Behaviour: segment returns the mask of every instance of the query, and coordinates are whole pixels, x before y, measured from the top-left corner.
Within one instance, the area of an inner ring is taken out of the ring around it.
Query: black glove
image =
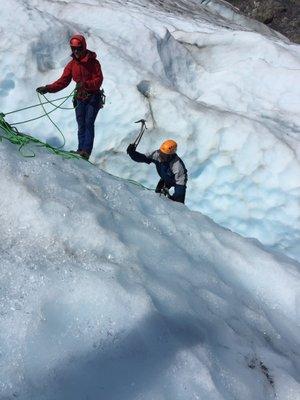
[[[169,192],[169,189],[167,187],[163,187],[161,190],[161,194],[168,198],[169,199],[173,198],[172,197]]]
[[[77,82],[76,85],[75,90],[78,90],[83,88],[83,83],[81,82]]]
[[[36,90],[37,92],[41,94],[45,94],[48,93],[47,87],[45,86],[40,86],[42,87],[38,87]]]
[[[129,154],[135,151],[136,149],[136,144],[129,144],[129,146],[127,148],[127,154]]]

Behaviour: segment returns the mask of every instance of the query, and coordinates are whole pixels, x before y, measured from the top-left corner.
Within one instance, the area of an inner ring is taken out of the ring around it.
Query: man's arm
[[[58,80],[51,84],[47,85],[46,86],[47,91],[50,93],[54,93],[59,91],[63,89],[68,86],[72,79],[72,72],[71,65],[72,61],[68,63],[64,70],[62,75]]]
[[[127,153],[133,161],[150,164],[152,161],[152,159],[144,154],[140,153],[136,151],[136,145],[134,144],[130,144],[127,148]]]

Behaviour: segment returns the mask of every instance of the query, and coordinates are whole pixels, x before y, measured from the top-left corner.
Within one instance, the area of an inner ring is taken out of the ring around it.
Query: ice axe
[[[137,137],[133,143],[133,144],[135,147],[136,148],[140,142],[141,139],[144,133],[147,128],[146,124],[146,120],[142,119],[139,120],[134,123],[141,123],[141,126],[140,131]]]

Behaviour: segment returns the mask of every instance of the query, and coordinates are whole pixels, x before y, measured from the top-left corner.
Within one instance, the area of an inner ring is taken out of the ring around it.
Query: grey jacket
[[[188,179],[187,175],[187,171],[183,162],[180,157],[176,154],[174,154],[170,161],[165,162],[161,162],[159,156],[159,151],[155,150],[154,152],[146,154],[146,156],[149,160],[149,161],[154,163],[156,167],[158,173],[161,178],[168,184],[173,186],[178,185],[186,186],[187,180]]]
[[[143,154],[136,151],[134,145],[129,145],[127,151],[129,155],[134,161],[148,164],[153,163],[155,164],[158,173],[161,178],[161,180],[158,184],[157,190],[161,182],[169,188],[174,186],[174,193],[171,197],[172,200],[184,203],[186,190],[187,176],[187,170],[183,162],[180,157],[176,154],[173,155],[170,160],[164,162],[160,160],[159,150],[155,150],[153,153]]]

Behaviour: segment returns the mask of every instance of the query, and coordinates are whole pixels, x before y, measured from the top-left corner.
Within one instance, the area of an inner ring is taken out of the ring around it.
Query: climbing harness
[[[99,110],[103,108],[106,102],[106,96],[104,90],[105,89],[100,89],[99,94]],[[77,90],[75,90],[74,93],[72,101],[75,109],[77,106]],[[92,96],[92,94],[90,93],[85,92],[83,97],[80,97],[80,99],[84,101],[88,99],[88,98]]]

